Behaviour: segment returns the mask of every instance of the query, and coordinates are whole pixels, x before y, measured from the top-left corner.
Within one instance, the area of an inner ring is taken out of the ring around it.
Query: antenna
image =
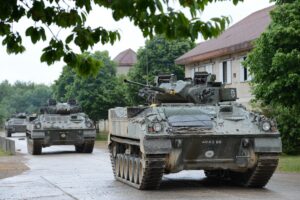
[[[148,80],[149,77],[147,76],[149,75],[148,70],[148,54],[146,51],[146,76],[147,74],[146,83],[147,87],[149,85]]]

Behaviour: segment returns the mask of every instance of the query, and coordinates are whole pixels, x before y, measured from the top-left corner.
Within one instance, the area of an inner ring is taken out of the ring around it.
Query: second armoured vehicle
[[[26,113],[19,113],[12,116],[12,117],[5,122],[5,127],[6,137],[11,137],[12,133],[16,133],[20,132],[25,133],[26,131],[27,122],[26,117]]]
[[[175,76],[158,76],[156,80],[156,86],[151,86],[124,80],[129,83],[144,86],[139,95],[147,98],[150,106],[124,107],[109,109],[109,147],[113,171],[116,179],[139,189],[155,189],[159,187],[163,174],[174,173],[184,170],[203,170],[208,178],[220,179],[225,178],[244,186],[251,187],[264,187],[271,177],[278,164],[278,156],[282,149],[280,136],[274,121],[263,116],[246,110],[244,106],[236,102],[237,97],[236,88],[226,88],[219,82],[215,82],[215,75],[199,72],[191,79],[177,81]]]
[[[93,123],[86,114],[82,112],[80,107],[75,100],[71,100],[66,103],[58,103],[53,99],[48,100],[48,105],[40,109],[40,113],[36,118],[31,117],[26,131],[27,137],[27,144],[28,152],[34,155],[41,154],[43,147],[47,147],[53,145],[75,145],[75,151],[82,153],[92,153],[93,150],[96,133],[95,127]]]

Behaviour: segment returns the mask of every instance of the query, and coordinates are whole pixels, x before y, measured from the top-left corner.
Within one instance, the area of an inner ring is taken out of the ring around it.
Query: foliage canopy
[[[115,63],[112,61],[110,59],[107,52],[97,52],[88,55],[94,58],[98,63],[103,63],[103,67],[93,76],[85,78],[77,75],[74,71],[70,69],[70,66],[65,66],[62,73],[59,78],[52,87],[54,96],[58,100],[62,101],[66,101],[69,99],[76,99],[83,109],[86,114],[94,121],[107,118],[107,113],[108,109],[117,106],[126,106],[125,102],[124,91],[122,87],[123,85],[120,80],[116,76],[116,72]]]
[[[51,97],[52,93],[51,88],[45,85],[41,84],[26,83],[22,82],[17,82],[12,85],[7,82],[9,81],[3,81],[0,85],[0,128],[3,124],[4,120],[11,116],[12,114],[21,112],[25,112],[29,113],[38,112],[40,107],[45,104],[47,100]]]
[[[52,35],[48,39],[50,44],[42,50],[41,61],[50,65],[57,61],[63,59],[66,64],[71,67],[77,69],[80,74],[87,75],[93,72],[95,73],[101,65],[95,64],[92,57],[82,57],[71,48],[71,43],[80,48],[81,52],[84,52],[99,42],[103,44],[109,43],[113,44],[116,40],[120,39],[120,32],[108,30],[104,27],[90,28],[86,23],[87,15],[96,7],[103,7],[111,10],[114,20],[118,21],[124,18],[129,18],[131,22],[141,30],[144,36],[152,38],[156,34],[162,34],[169,38],[190,37],[193,41],[200,34],[205,38],[215,37],[222,31],[229,22],[228,17],[213,18],[206,22],[198,18],[198,13],[204,10],[209,3],[222,0],[192,0],[186,1],[182,0],[170,2],[169,0],[75,0],[0,0],[0,34],[3,38],[2,45],[6,46],[7,52],[17,54],[25,51],[25,46],[23,46],[21,32],[14,27],[14,24],[19,23],[22,18],[27,18],[33,23],[28,26],[25,32],[26,36],[31,38],[32,43],[34,44],[41,40],[47,41],[47,31]],[[58,34],[54,33],[56,28],[72,30],[66,38],[58,38]],[[190,17],[180,10],[175,9],[173,4],[178,4],[180,8],[184,8],[188,9],[190,13]],[[235,4],[243,0],[231,0]],[[83,65],[85,69],[82,71]]]
[[[256,98],[272,108],[274,116],[276,116],[283,141],[285,151],[291,153],[291,152],[300,151],[300,79],[300,1],[298,0],[291,3],[283,3],[275,8],[271,13],[272,22],[268,28],[255,43],[255,48],[248,56],[245,64],[249,68],[251,73],[254,74],[253,83],[253,92]]]

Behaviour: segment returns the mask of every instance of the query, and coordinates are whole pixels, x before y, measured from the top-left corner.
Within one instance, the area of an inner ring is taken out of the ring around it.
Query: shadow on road
[[[217,190],[222,189],[222,191],[227,190],[232,192],[232,191],[236,190],[240,192],[242,191],[247,192],[251,192],[251,191],[267,193],[272,193],[274,192],[266,188],[248,188],[236,185],[236,184],[229,181],[221,181],[204,178],[198,180],[192,179],[194,180],[181,179],[175,178],[177,179],[171,179],[164,177],[162,182],[161,183],[160,187],[160,191],[174,191],[174,190],[178,191],[183,190],[181,191],[190,190],[209,189],[219,191]]]

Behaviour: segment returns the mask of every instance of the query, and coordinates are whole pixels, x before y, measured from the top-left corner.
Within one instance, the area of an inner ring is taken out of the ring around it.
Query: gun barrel
[[[124,80],[125,84],[126,83],[138,85],[144,87],[150,87],[144,84],[132,81],[125,79]]]
[[[144,87],[149,88],[151,90],[152,90],[164,93],[166,92],[165,89],[149,85],[147,85],[140,83],[132,81],[125,79],[124,78],[124,82],[127,83],[133,84]]]

